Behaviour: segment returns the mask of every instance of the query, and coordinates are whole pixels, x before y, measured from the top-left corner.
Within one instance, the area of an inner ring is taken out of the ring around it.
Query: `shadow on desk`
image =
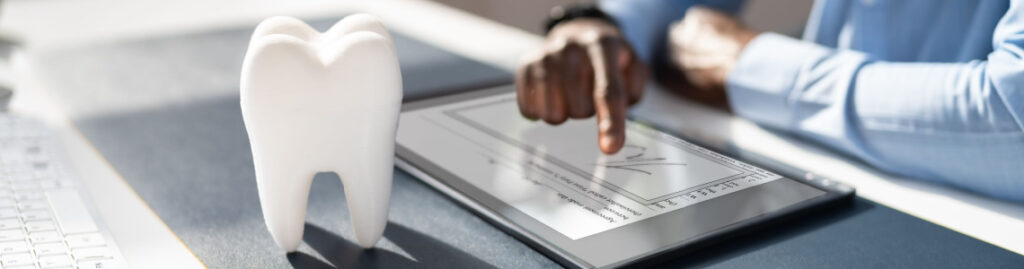
[[[366,250],[336,234],[310,223],[306,224],[303,239],[310,247],[324,257],[330,264],[326,263],[307,253],[297,252],[288,254],[287,258],[294,268],[306,269],[327,268],[494,268],[493,266],[449,245],[423,234],[396,223],[390,221],[383,236],[410,255],[413,259],[389,250],[379,248]]]
[[[680,258],[666,264],[669,265],[683,267],[720,267],[735,259],[746,259],[777,244],[781,244],[817,232],[824,231],[838,223],[844,222],[876,209],[877,205],[863,200],[858,197],[851,204],[824,208],[809,214],[797,216],[793,219],[788,219],[751,232],[727,239],[723,242],[685,254]],[[777,256],[776,258],[792,258],[794,256]],[[822,255],[827,257],[832,255]]]
[[[956,232],[858,197],[848,206],[826,209],[773,225],[764,229],[731,238],[721,243],[684,254],[680,257],[660,266],[671,268],[713,267],[718,268],[879,268],[892,267],[933,268],[1015,268],[1024,262],[1024,257]]]

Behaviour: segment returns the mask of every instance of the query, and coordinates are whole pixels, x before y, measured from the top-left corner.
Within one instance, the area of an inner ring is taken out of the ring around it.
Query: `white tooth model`
[[[297,19],[286,17],[274,17],[261,22],[253,34],[243,64],[241,78],[241,109],[251,145],[260,202],[267,227],[278,245],[289,252],[294,252],[302,242],[308,196],[314,175],[319,172],[336,172],[343,184],[353,228],[358,244],[364,248],[372,248],[382,235],[387,221],[392,180],[395,136],[402,97],[401,76],[396,52],[390,36],[378,19],[368,15],[350,15],[322,34]]]

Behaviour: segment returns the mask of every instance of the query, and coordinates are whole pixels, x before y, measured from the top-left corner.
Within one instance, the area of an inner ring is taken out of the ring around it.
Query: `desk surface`
[[[304,243],[296,254],[284,255],[273,242],[264,227],[255,186],[251,156],[238,105],[236,77],[243,54],[234,47],[244,47],[252,27],[179,35],[37,54],[37,63],[77,127],[203,263],[215,269],[242,264],[258,267],[280,267],[319,268],[329,264],[340,267],[421,268],[477,268],[484,267],[535,268],[558,267],[552,261],[450,201],[403,171],[396,170],[389,224],[379,248],[369,253],[355,246],[340,181],[334,174],[321,174],[315,180],[310,199]],[[898,264],[924,266],[940,265],[997,267],[1024,262],[1023,257],[865,200],[857,200],[852,208],[841,208],[735,240],[731,247],[717,247],[671,262],[680,265],[713,265],[727,267],[771,264],[788,267]],[[403,83],[409,96],[505,80],[511,76],[509,72],[483,65],[397,34],[393,35],[403,64]],[[310,20],[315,27],[327,28],[336,18]],[[942,247],[921,248],[922,242]],[[187,97],[176,94],[195,90]],[[972,259],[948,259],[954,255]],[[134,105],[152,103],[144,109]],[[436,75],[437,69],[449,71]]]
[[[538,38],[461,13],[425,2],[363,3],[358,6],[329,2],[310,5],[284,4],[277,9],[243,7],[241,16],[215,16],[194,1],[126,4],[130,6],[153,5],[140,9],[139,14],[105,14],[110,12],[98,11],[99,15],[147,17],[143,25],[120,26],[115,19],[107,19],[108,28],[85,24],[83,31],[69,31],[75,18],[97,2],[121,3],[117,1],[100,1],[78,4],[67,1],[25,1],[9,7],[0,25],[25,32],[24,38],[37,47],[50,49],[75,44],[103,43],[115,39],[130,39],[153,35],[146,27],[165,34],[188,32],[214,25],[245,25],[271,14],[288,14],[312,18],[364,9],[381,16],[392,29],[476,60],[511,70],[517,54],[538,43]],[[681,100],[653,91],[635,113],[709,144],[731,144],[739,148],[775,157],[784,162],[856,186],[861,195],[876,202],[1018,253],[1024,253],[1024,235],[1018,232],[1024,225],[1024,206],[994,200],[942,186],[892,177],[813,146],[770,133],[743,120],[695,105],[680,105]],[[453,257],[470,256],[477,260],[464,265],[500,265],[553,266],[549,261],[447,201],[401,172],[396,172],[396,197],[413,196],[421,199],[407,201],[396,198],[383,252],[376,254],[352,254],[343,240],[328,240],[303,246],[310,253],[349,253],[326,259],[333,263],[369,261],[391,256],[442,265]],[[813,233],[835,231],[887,235],[918,231],[959,243],[949,247],[919,248],[937,244],[886,243],[887,236],[867,237],[866,242],[874,242],[869,249],[889,250],[893,253],[908,254],[917,250],[922,254],[943,255],[983,250],[978,255],[1002,253],[971,242],[969,238],[912,218],[894,223],[890,216],[907,216],[870,202],[860,201],[851,215],[839,216],[843,225],[810,224],[806,230],[792,228],[788,234],[766,239],[749,239],[754,242],[737,250],[709,256],[730,259],[689,261],[698,264],[736,265],[749,263],[813,261],[810,246],[828,245]],[[225,123],[215,126],[203,121],[186,121],[175,130],[162,130],[175,134],[211,138],[220,137],[209,128],[233,128],[234,134],[244,138],[239,119],[234,126],[228,108],[237,108],[237,101],[226,95],[213,94],[203,101],[183,98],[190,104],[152,109],[144,107],[128,107],[148,111],[138,118],[122,118],[113,121],[128,126],[171,115],[206,119],[206,115],[221,115],[208,120]],[[309,235],[329,239],[334,232],[346,239],[344,204],[338,196],[313,192],[313,198],[326,207],[317,209],[333,213],[310,219]],[[224,265],[213,261],[225,261],[251,256],[223,250],[205,252],[218,257],[207,257],[192,243],[187,242],[207,265]],[[184,240],[191,231],[199,244],[208,243],[201,235],[230,229],[237,221],[204,227],[211,230],[176,231]],[[237,153],[243,142],[227,132],[206,150],[221,149]],[[129,159],[153,155],[144,148],[113,152],[108,149],[103,153],[117,166],[114,155]],[[402,207],[405,203],[432,205],[434,218],[402,218],[419,211],[414,207]],[[103,129],[88,130],[87,124],[77,124],[101,149]],[[319,178],[315,183],[323,189],[341,190],[337,180]],[[192,157],[216,158],[218,153],[195,151],[174,159],[185,161]],[[294,263],[309,260],[322,261],[317,257],[296,255],[288,258]],[[838,248],[852,257],[870,253]],[[246,159],[236,159],[240,171],[245,169]],[[43,18],[31,17],[41,12],[57,15]],[[127,177],[132,168],[116,167]],[[175,217],[160,215],[172,226]],[[466,232],[446,230],[464,227]],[[165,139],[180,139],[187,136],[172,136]],[[188,114],[203,110],[208,114]],[[230,242],[243,245],[251,241]],[[795,248],[778,248],[788,244]],[[774,247],[760,248],[768,243]],[[413,194],[401,195],[405,190]]]

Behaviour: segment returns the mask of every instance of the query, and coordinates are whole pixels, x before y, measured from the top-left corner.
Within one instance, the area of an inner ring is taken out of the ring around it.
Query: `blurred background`
[[[542,25],[548,11],[555,6],[574,3],[591,3],[597,1],[549,0],[521,0],[513,1],[491,0],[433,0],[507,25],[537,34],[543,34]],[[814,0],[748,0],[741,15],[744,21],[761,31],[772,31],[793,36],[800,36]],[[783,13],[787,16],[779,16]]]

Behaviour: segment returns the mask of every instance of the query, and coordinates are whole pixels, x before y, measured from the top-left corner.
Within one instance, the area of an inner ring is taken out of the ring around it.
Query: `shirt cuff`
[[[616,20],[623,34],[640,58],[649,63],[656,59],[664,48],[665,39],[670,24],[674,21],[681,19],[687,8],[693,5],[693,0],[668,1],[656,0],[637,1],[633,0],[604,0],[598,2],[600,9]]]
[[[793,90],[798,83],[799,76],[802,71],[810,69],[814,64],[832,53],[831,49],[778,34],[764,32],[750,42],[741,54],[736,65],[728,76],[726,82],[730,105],[733,111],[740,116],[771,127],[782,129],[792,129],[795,121],[795,103],[799,98],[800,91]]]
[[[1002,98],[1004,104],[1010,112],[1021,131],[1024,131],[1024,87],[1022,87],[1024,80],[1024,68],[1020,64],[1020,56],[1010,53],[1009,50],[997,50],[989,58],[987,71],[992,79],[993,87]]]

